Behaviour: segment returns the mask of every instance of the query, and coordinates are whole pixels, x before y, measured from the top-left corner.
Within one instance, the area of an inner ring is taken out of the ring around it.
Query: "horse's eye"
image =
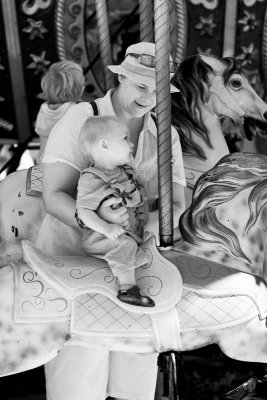
[[[228,84],[230,85],[233,90],[237,90],[243,87],[243,79],[241,78],[233,78],[229,80]]]

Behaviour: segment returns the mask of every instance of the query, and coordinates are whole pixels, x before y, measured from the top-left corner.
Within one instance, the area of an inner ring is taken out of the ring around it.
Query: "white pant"
[[[157,375],[157,354],[139,354],[133,353],[111,352],[105,350],[93,348],[92,349],[74,346],[64,346],[55,359],[51,360],[45,367],[47,396],[47,400],[103,400],[108,396],[130,400],[154,400]]]

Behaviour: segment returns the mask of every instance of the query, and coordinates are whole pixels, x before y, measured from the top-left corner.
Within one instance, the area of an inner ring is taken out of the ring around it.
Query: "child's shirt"
[[[78,184],[78,191],[76,204],[76,208],[86,208],[95,211],[101,205],[102,201],[112,195],[113,196],[121,197],[123,203],[128,209],[129,220],[131,231],[140,236],[142,236],[143,227],[147,219],[147,212],[146,208],[138,209],[143,203],[142,190],[138,185],[134,177],[132,168],[126,166],[124,167],[118,167],[114,170],[101,172],[92,167],[90,167],[82,171]]]
[[[88,157],[84,154],[77,144],[81,128],[86,120],[94,114],[90,103],[83,102],[73,106],[65,116],[60,120],[55,129],[52,129],[45,151],[43,159],[43,163],[63,162],[68,164],[81,172],[84,169],[88,167]],[[135,171],[138,181],[144,188],[148,198],[156,198],[158,195],[158,182],[157,151],[157,131],[156,126],[149,111],[145,116],[143,129],[140,134],[135,159],[132,165]],[[185,174],[183,164],[182,152],[180,143],[179,136],[173,126],[171,130],[172,138],[172,170],[173,174],[172,177],[173,181],[183,186],[186,186]],[[99,111],[99,115],[108,115],[115,116],[111,98],[113,91],[112,89],[103,97],[95,100]]]
[[[81,172],[80,178],[78,184],[78,190],[76,206],[77,208],[86,208],[92,210],[97,210],[102,201],[111,195],[114,195],[118,197],[122,197],[125,206],[131,208],[139,206],[142,204],[142,196],[136,182],[133,177],[132,169],[128,167],[118,167],[112,170],[105,171],[101,172],[94,168],[90,167]]]
[[[47,139],[50,133],[50,132],[55,125],[59,120],[68,110],[73,103],[72,102],[68,102],[61,105],[56,109],[50,109],[47,103],[42,104],[38,113],[35,126],[35,130],[37,134],[41,137],[46,137]]]

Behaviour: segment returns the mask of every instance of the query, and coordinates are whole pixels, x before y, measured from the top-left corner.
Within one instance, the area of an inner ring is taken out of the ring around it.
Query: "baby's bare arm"
[[[102,219],[97,215],[95,211],[85,208],[78,208],[77,212],[79,217],[87,227],[93,230],[102,234],[111,239],[115,239],[125,232],[123,228],[120,226],[116,224],[111,224]]]

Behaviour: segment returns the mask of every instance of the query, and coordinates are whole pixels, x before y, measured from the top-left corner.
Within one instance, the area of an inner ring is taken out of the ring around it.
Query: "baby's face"
[[[127,126],[121,123],[116,125],[116,127],[111,127],[112,130],[108,139],[108,147],[110,159],[114,166],[118,166],[128,164],[132,161],[133,157],[132,152],[133,148],[133,144],[130,142],[129,137],[130,132]]]

